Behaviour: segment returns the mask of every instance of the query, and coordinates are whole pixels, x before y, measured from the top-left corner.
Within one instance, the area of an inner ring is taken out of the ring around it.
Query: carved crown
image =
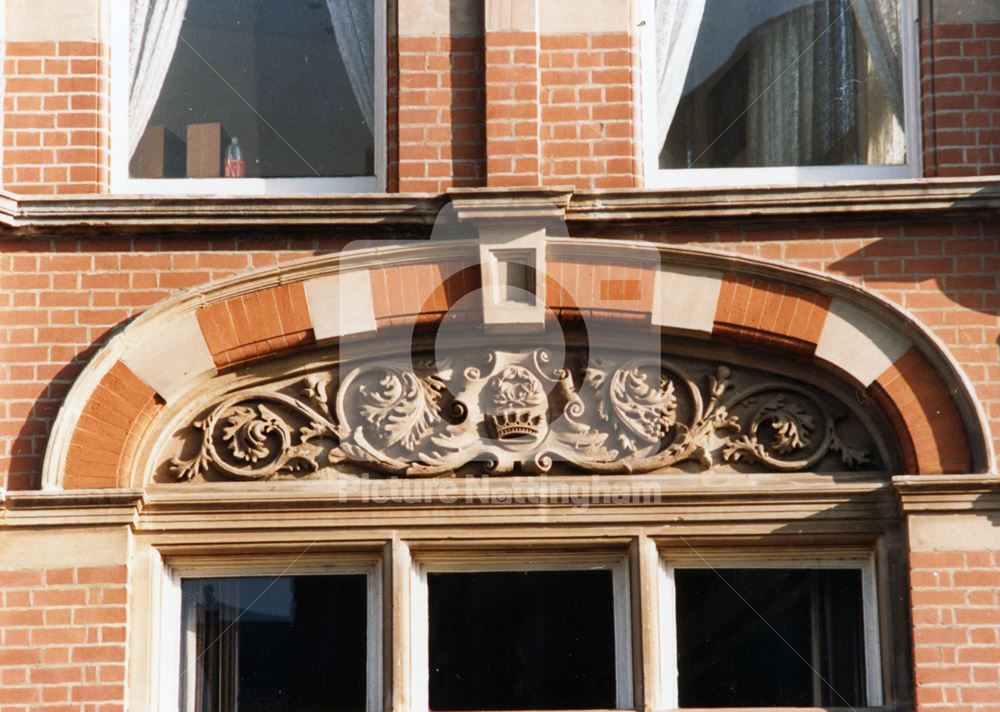
[[[512,364],[491,380],[488,390],[490,395],[486,418],[498,440],[533,439],[540,437],[545,428],[545,420],[548,404],[544,390],[536,377],[529,370]]]
[[[490,414],[488,418],[494,432],[499,440],[507,440],[525,438],[536,438],[541,434],[544,414],[527,410],[510,410],[502,413]]]

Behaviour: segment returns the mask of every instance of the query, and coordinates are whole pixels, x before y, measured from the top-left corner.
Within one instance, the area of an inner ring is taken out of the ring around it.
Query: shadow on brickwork
[[[960,330],[964,327],[985,329],[994,334],[993,340],[1000,345],[1000,223],[955,221],[950,223],[932,223],[885,224],[877,226],[879,234],[899,230],[897,235],[887,235],[828,265],[827,271],[849,277],[886,295],[931,328],[950,327]],[[946,345],[953,347],[984,345],[960,336]],[[993,356],[1000,362],[1000,351]]]

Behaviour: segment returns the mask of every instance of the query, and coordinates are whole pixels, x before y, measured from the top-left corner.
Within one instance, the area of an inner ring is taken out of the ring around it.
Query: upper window
[[[648,78],[646,95],[650,96],[647,156],[654,184],[757,183],[903,177],[913,174],[912,122],[909,55],[911,45],[906,0],[717,0],[655,0],[655,75]]]
[[[235,193],[364,191],[378,189],[382,168],[384,99],[379,87],[384,85],[376,0],[283,1],[279,0],[132,0],[130,16],[118,18],[119,31],[128,35],[128,66],[123,58],[115,75],[125,86],[118,86],[116,107],[124,113],[114,127],[122,148],[114,157],[116,187],[127,191]]]

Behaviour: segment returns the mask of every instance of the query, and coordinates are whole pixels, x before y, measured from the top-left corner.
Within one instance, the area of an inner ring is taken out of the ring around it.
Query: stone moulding
[[[325,196],[181,197],[108,195],[73,198],[16,196],[0,191],[0,240],[8,235],[61,234],[78,237],[89,229],[103,236],[146,230],[254,228],[270,230],[304,226],[373,229],[416,229],[432,226],[438,213],[451,197],[473,197],[485,202],[546,201],[557,207],[566,223],[594,226],[669,220],[754,220],[834,217],[919,216],[932,214],[939,218],[952,214],[993,216],[1000,207],[1000,181],[990,176],[814,185],[615,191],[576,191],[571,187],[527,189],[454,189],[445,194],[388,194]]]
[[[344,467],[364,473],[424,477],[466,474],[541,474],[556,470],[594,474],[637,474],[676,469],[704,472],[715,468],[774,472],[883,470],[880,440],[845,403],[807,384],[745,368],[692,359],[633,358],[628,352],[586,360],[581,354],[570,354],[565,365],[555,366],[548,350],[494,351],[458,353],[461,363],[434,364],[430,359],[418,359],[415,365],[386,360],[329,367],[286,385],[250,387],[211,403],[180,437],[198,443],[193,457],[173,456],[165,478],[184,481],[213,479],[254,480],[307,475]]]

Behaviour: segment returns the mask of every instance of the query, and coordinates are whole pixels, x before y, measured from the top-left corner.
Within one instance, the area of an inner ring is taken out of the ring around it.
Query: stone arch
[[[923,327],[897,307],[848,282],[728,255],[623,241],[551,237],[544,241],[542,301],[550,314],[567,323],[579,318],[606,319],[717,344],[746,345],[822,369],[862,390],[878,406],[893,431],[901,462],[899,474],[988,472],[993,464],[983,419],[971,388],[942,345]],[[139,445],[163,408],[215,377],[320,344],[377,339],[389,330],[477,315],[487,271],[468,267],[480,264],[477,241],[456,241],[368,249],[314,258],[236,277],[179,294],[150,309],[112,338],[81,374],[59,413],[46,455],[43,482],[46,488],[103,488],[129,486]],[[338,295],[351,295],[347,306]]]

